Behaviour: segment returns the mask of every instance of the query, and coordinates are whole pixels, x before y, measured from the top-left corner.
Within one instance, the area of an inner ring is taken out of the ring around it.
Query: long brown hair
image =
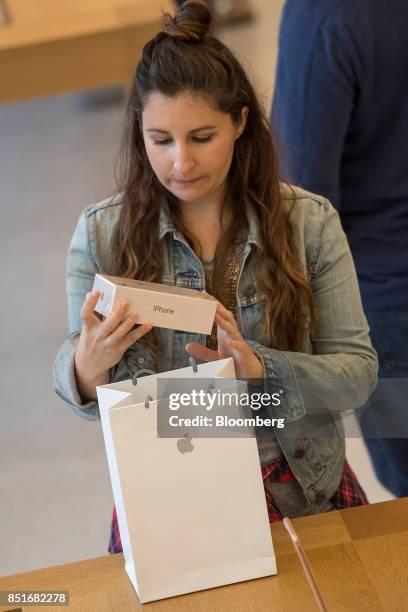
[[[240,123],[242,107],[247,106],[249,110],[245,129],[236,142],[228,179],[229,195],[234,206],[233,221],[220,241],[216,251],[215,294],[222,301],[223,270],[228,253],[239,235],[243,241],[249,229],[245,210],[250,209],[256,218],[262,250],[257,249],[256,261],[257,283],[267,294],[264,332],[270,346],[280,349],[301,350],[305,339],[313,325],[314,313],[312,292],[293,248],[288,211],[283,207],[278,161],[268,121],[243,68],[228,48],[211,34],[212,16],[207,5],[199,1],[186,1],[174,16],[164,14],[163,30],[145,45],[129,94],[122,145],[121,170],[118,186],[123,202],[119,220],[112,238],[114,273],[120,276],[157,282],[161,282],[162,264],[158,229],[160,206],[164,208],[174,224],[197,251],[197,242],[182,222],[176,198],[162,186],[152,169],[145,150],[142,129],[143,105],[151,92],[157,91],[170,98],[186,91],[202,96],[222,112],[229,114],[234,125]],[[146,343],[151,347],[156,343],[151,337]]]

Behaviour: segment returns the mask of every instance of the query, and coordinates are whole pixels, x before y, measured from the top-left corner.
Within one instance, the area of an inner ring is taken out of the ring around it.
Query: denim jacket
[[[237,283],[237,324],[242,335],[262,362],[266,391],[283,393],[279,410],[285,419],[285,427],[275,432],[283,452],[309,503],[317,513],[336,491],[341,478],[345,456],[344,432],[340,413],[362,406],[377,384],[377,358],[369,339],[367,322],[362,307],[352,256],[337,213],[328,200],[297,188],[282,185],[285,206],[289,212],[295,250],[313,291],[317,316],[315,331],[301,352],[283,351],[268,347],[261,330],[266,296],[257,286],[253,266],[255,249],[261,249],[255,220],[248,214],[249,230]],[[86,294],[92,287],[95,273],[112,274],[110,240],[122,205],[119,197],[87,207],[80,217],[69,248],[67,263],[67,280],[69,335],[59,351],[54,366],[54,380],[57,394],[70,404],[75,412],[88,419],[99,419],[97,401],[82,403],[75,383],[74,358],[81,330],[80,310]],[[163,257],[163,283],[201,290],[205,288],[205,276],[200,260],[162,211],[159,228]],[[160,342],[168,360],[165,370],[184,367],[189,364],[185,346],[189,342],[205,343],[205,336],[160,328]],[[153,356],[138,343],[134,343],[111,373],[111,382],[131,378],[137,370],[153,367]]]

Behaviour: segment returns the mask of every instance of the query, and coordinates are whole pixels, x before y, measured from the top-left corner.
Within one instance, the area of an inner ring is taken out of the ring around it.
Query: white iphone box
[[[129,304],[129,312],[135,312],[139,314],[138,323],[151,323],[153,326],[201,334],[210,334],[213,326],[217,302],[213,297],[192,289],[100,274],[95,274],[93,289],[101,292],[101,296],[94,310],[104,316],[108,316],[121,300],[127,300]]]

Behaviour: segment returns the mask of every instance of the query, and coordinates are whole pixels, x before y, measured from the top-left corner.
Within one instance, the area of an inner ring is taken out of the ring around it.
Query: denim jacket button
[[[303,458],[305,454],[305,450],[303,448],[299,448],[295,450],[294,457],[297,459],[301,459]]]
[[[144,357],[138,357],[137,359],[137,363],[139,364],[143,364],[145,361]]]
[[[253,285],[249,285],[244,289],[244,293],[246,297],[250,298],[251,297],[255,294],[255,288]]]

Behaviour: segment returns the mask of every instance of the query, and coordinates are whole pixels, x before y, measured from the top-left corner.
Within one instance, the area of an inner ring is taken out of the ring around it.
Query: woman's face
[[[148,96],[142,116],[143,134],[146,151],[153,170],[161,184],[182,202],[204,204],[215,202],[222,204],[225,182],[232,160],[235,140],[241,135],[246,123],[247,108],[243,108],[241,124],[237,126],[233,124],[230,115],[213,109],[204,98],[185,93],[173,98],[165,96],[158,92],[153,92]]]

